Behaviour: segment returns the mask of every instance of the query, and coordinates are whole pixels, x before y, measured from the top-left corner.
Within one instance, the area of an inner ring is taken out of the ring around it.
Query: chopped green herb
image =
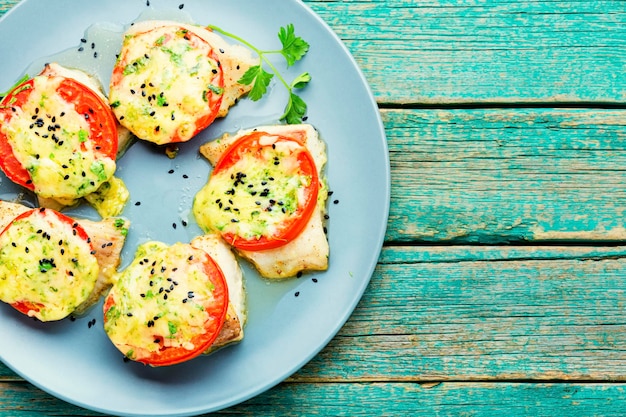
[[[87,141],[89,135],[88,131],[82,129],[78,131],[79,142],[82,143],[83,143]]]

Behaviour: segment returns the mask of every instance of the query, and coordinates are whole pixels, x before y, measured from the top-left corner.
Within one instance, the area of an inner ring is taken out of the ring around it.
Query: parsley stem
[[[207,28],[214,31],[218,32],[225,36],[229,37],[243,44],[251,49],[258,55],[261,60],[267,64],[285,87],[291,94],[292,88],[282,76],[275,66],[267,59],[265,55],[270,54],[280,54],[282,50],[261,50],[242,38],[236,35],[222,29],[214,25],[208,25]]]

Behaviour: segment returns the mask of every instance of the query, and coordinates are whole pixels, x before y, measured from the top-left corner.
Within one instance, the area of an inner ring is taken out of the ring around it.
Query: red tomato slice
[[[47,235],[37,234],[41,239],[51,240],[55,242],[59,240],[58,236],[54,235],[54,231],[59,229],[59,227],[66,227],[68,231],[72,229],[71,235],[75,242],[80,242],[82,241],[87,251],[93,251],[90,238],[84,228],[73,219],[52,209],[36,208],[27,211],[17,216],[4,228],[0,234],[1,237],[6,233],[19,222],[24,219],[39,217],[43,218],[49,229]],[[34,295],[32,299],[25,295],[25,298],[17,301],[11,302],[11,306],[22,313],[29,316],[34,316],[43,320],[42,316],[38,313],[44,314],[45,310],[49,310],[51,307]],[[51,252],[46,252],[48,256],[54,256]],[[21,242],[12,242],[19,246]],[[28,241],[34,239],[29,236]],[[67,314],[72,313],[69,310]],[[61,316],[54,319],[62,318]],[[45,298],[52,296],[46,296]]]
[[[284,172],[283,174],[288,176],[299,175],[310,178],[308,184],[304,186],[301,194],[303,197],[297,203],[297,209],[292,213],[286,213],[280,227],[272,234],[264,234],[258,237],[247,238],[238,233],[228,231],[222,232],[222,236],[230,245],[243,250],[258,251],[278,248],[288,243],[300,234],[307,224],[315,209],[320,185],[318,174],[314,159],[302,142],[301,137],[290,137],[279,135],[274,135],[263,132],[254,132],[239,139],[229,147],[215,166],[212,175],[231,169],[236,163],[244,158],[252,157],[262,166],[272,165],[275,161],[266,159],[264,150],[271,152],[279,142],[294,142],[299,145],[292,153],[291,157],[297,159],[297,172]],[[266,136],[278,137],[272,144],[262,144],[261,138]]]
[[[124,341],[123,348],[113,341],[123,353],[128,356],[128,350],[142,353],[135,358],[129,357],[138,362],[153,366],[169,366],[187,361],[201,354],[209,348],[218,336],[225,321],[229,302],[228,287],[221,269],[207,253],[189,245],[177,244],[192,248],[192,255],[182,261],[199,267],[206,279],[206,288],[210,289],[210,297],[202,297],[199,305],[192,306],[193,296],[186,292],[184,276],[166,281],[171,291],[163,291],[163,281],[153,277],[152,271],[148,274],[141,274],[142,260],[135,260],[128,269],[138,268],[131,273],[140,273],[142,276],[133,276],[131,280],[135,289],[146,287],[148,290],[140,294],[129,292],[115,285],[106,298],[103,309],[106,331],[110,321],[129,321],[134,320],[134,315],[129,309],[136,305],[142,305],[141,311],[134,314],[149,318],[159,317],[160,321],[167,321],[179,315],[163,307],[163,304],[176,303],[194,310],[194,314],[204,314],[202,327],[189,338],[180,342],[178,346],[167,346],[168,335],[154,331],[134,341]],[[184,266],[171,260],[175,257],[170,254],[167,259],[157,259],[155,270],[183,270]],[[159,305],[145,303],[145,300],[154,297],[160,297]],[[155,321],[135,325],[156,329]],[[158,345],[158,349],[150,352],[146,345]],[[119,309],[117,317],[111,318],[115,309]],[[150,289],[154,290],[154,294],[147,294]],[[124,298],[124,306],[120,302],[120,298]],[[186,323],[177,323],[182,327]],[[149,261],[156,260],[154,256]]]
[[[93,141],[96,154],[115,160],[118,146],[117,123],[108,105],[92,90],[79,82],[70,78],[63,78],[56,91],[66,102],[73,103],[76,112],[84,116],[88,123],[90,130],[88,140]],[[0,129],[0,167],[7,177],[14,182],[31,190],[35,189],[29,173],[14,156],[12,148],[6,135]],[[34,78],[18,85],[0,101],[0,119],[4,124],[9,123],[16,113],[16,109],[21,108],[27,101],[34,89]],[[32,118],[35,114],[26,116]]]

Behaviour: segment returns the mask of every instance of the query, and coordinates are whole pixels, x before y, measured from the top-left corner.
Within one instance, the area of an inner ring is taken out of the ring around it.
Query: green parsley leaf
[[[293,24],[290,24],[285,27],[281,27],[278,34],[279,39],[282,45],[282,49],[281,54],[285,57],[288,66],[291,66],[304,57],[304,55],[308,52],[309,44],[300,37],[295,35]]]
[[[257,101],[266,93],[268,85],[273,77],[273,74],[266,72],[260,64],[249,68],[243,75],[238,82],[238,83],[246,85],[252,84],[252,89],[248,95],[251,100]]]
[[[27,81],[30,77],[26,74],[23,76],[5,92],[0,92],[0,100],[1,100],[16,88],[21,84]]]
[[[309,73],[308,72],[304,72],[292,81],[291,85],[292,89],[301,89],[305,87],[311,80],[312,79]]]
[[[251,100],[258,101],[266,94],[268,86],[274,75],[289,92],[289,100],[284,113],[280,120],[283,120],[290,124],[300,124],[306,112],[307,106],[303,99],[294,93],[293,90],[304,88],[312,79],[308,72],[304,72],[290,83],[285,80],[272,61],[268,59],[266,55],[279,54],[285,58],[288,68],[303,58],[309,49],[309,44],[300,37],[295,35],[294,24],[289,24],[279,29],[278,36],[282,46],[281,50],[261,50],[242,38],[213,25],[208,25],[209,29],[236,40],[240,42],[259,55],[259,64],[248,69],[238,81],[239,84],[252,85],[252,90],[247,94]],[[272,72],[266,71],[265,67],[269,68]]]
[[[281,116],[280,120],[284,120],[289,124],[298,124],[302,122],[302,119],[306,113],[307,106],[303,99],[294,93],[290,93],[289,101],[285,109],[285,113]]]

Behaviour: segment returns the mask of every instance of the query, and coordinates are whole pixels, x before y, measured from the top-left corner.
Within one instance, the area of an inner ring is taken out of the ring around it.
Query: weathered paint
[[[447,0],[420,1],[404,0],[381,0],[367,1],[349,0],[345,1],[305,1],[335,30],[351,51],[362,68],[379,102],[389,104],[529,103],[588,102],[622,103],[626,102],[626,9],[622,1],[557,1],[541,0],[514,2],[473,0],[469,1]]]
[[[278,416],[291,417],[324,416],[350,417],[357,416],[475,416],[498,417],[502,416],[519,417],[589,416],[622,417],[626,404],[626,388],[624,384],[497,383],[474,383],[452,382],[437,384],[397,383],[383,381],[375,383],[316,383],[306,384],[306,390],[303,383],[284,383],[272,390],[222,412],[213,413],[210,417],[243,416]],[[0,383],[0,408],[7,410],[7,415],[21,415],[36,416],[53,415],[76,416],[99,416],[103,415],[68,405],[28,385],[9,385]],[[18,399],[28,397],[34,399],[24,407],[13,407],[11,399]]]
[[[579,109],[383,109],[382,113],[386,128],[392,171],[392,198],[387,236],[387,242],[438,242],[489,243],[556,241],[619,241],[625,239],[624,214],[626,207],[626,152],[626,115],[623,110]]]
[[[304,0],[340,35],[361,67],[381,107],[388,136],[392,170],[392,201],[387,240],[369,289],[350,320],[330,345],[294,376],[268,392],[217,415],[261,416],[351,415],[444,415],[519,416],[590,415],[617,416],[625,415],[626,345],[625,246],[605,246],[605,242],[625,244],[626,175],[624,146],[626,135],[626,11],[623,0],[506,2],[491,0],[373,0]],[[0,415],[99,415],[66,403],[38,390],[0,363]],[[0,0],[0,16],[20,1]],[[577,246],[551,246],[571,242]],[[534,246],[510,246],[511,242]]]

